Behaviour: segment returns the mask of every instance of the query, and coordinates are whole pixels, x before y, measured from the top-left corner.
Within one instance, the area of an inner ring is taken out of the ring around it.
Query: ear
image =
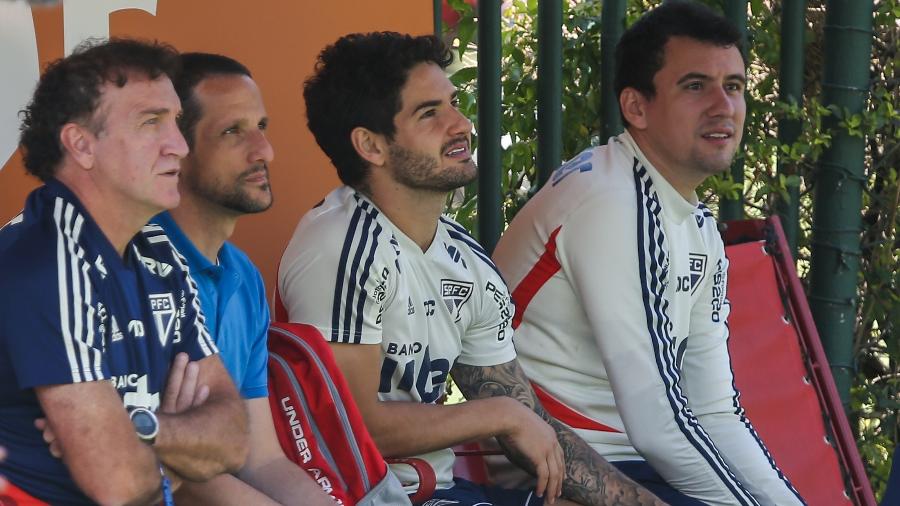
[[[646,129],[647,124],[647,112],[646,108],[648,101],[646,97],[639,91],[630,87],[623,89],[619,96],[619,105],[623,115],[629,125],[640,130]]]
[[[82,168],[90,170],[94,166],[94,153],[96,138],[92,132],[85,126],[70,122],[64,125],[60,132],[60,140],[66,155],[71,156]]]
[[[383,136],[363,127],[356,127],[351,132],[351,142],[358,155],[369,163],[374,166],[383,166],[386,162],[388,153],[387,144]]]

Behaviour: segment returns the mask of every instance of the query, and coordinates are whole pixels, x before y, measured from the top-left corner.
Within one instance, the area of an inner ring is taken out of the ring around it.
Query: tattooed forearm
[[[566,474],[563,486],[563,497],[585,505],[660,505],[664,503],[620,472],[596,452],[570,429],[547,414],[537,399],[526,376],[517,360],[496,366],[481,367],[456,364],[451,373],[455,383],[467,399],[506,396],[514,398],[533,410],[554,428],[565,456]],[[521,465],[518,455],[507,453],[512,460]]]
[[[539,414],[555,429],[566,460],[566,476],[563,486],[563,495],[567,498],[585,505],[655,505],[664,504],[648,491],[631,480],[597,453],[582,439],[561,423],[549,417],[538,404]]]
[[[468,399],[472,399],[502,396],[507,396],[518,400],[530,408],[535,408],[535,398],[529,383],[517,361],[513,361],[501,365],[485,367],[471,366],[457,363],[451,372],[454,382],[460,389],[463,395]]]

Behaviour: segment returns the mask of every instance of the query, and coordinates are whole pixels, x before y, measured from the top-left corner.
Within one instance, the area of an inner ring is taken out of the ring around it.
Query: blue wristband
[[[174,506],[174,503],[171,486],[171,482],[165,474],[164,470],[162,466],[160,466],[160,471],[162,480],[162,484],[163,504],[166,506]]]

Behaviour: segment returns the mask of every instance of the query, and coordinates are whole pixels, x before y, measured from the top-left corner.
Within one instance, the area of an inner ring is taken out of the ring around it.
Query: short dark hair
[[[182,104],[182,114],[178,121],[179,127],[190,149],[194,148],[194,130],[202,114],[202,108],[194,93],[194,89],[200,82],[208,77],[226,75],[240,75],[253,78],[248,68],[239,62],[225,55],[198,52],[182,53],[180,70],[173,80],[173,84]]]
[[[392,32],[376,32],[364,34],[357,33],[344,36],[322,50],[318,56],[313,75],[303,84],[308,126],[320,147],[332,161],[342,182],[352,187],[357,187],[364,182],[368,172],[368,163],[357,154],[349,136],[354,128],[363,127],[392,139],[395,132],[394,117],[402,107],[400,93],[412,68],[421,63],[433,63],[444,69],[452,62],[452,56],[446,45],[434,35],[414,36]]]
[[[705,5],[695,2],[680,0],[669,0],[644,15],[624,32],[616,48],[616,60],[615,89],[617,98],[626,87],[634,88],[648,98],[653,98],[656,92],[653,82],[654,75],[664,66],[664,47],[671,37],[680,36],[723,47],[735,46],[744,58],[743,36],[736,26],[726,18]]]
[[[108,82],[122,88],[128,83],[129,74],[137,74],[153,80],[165,75],[171,79],[178,69],[178,55],[174,48],[162,43],[123,38],[114,38],[109,40],[90,39],[77,46],[72,54],[49,64],[43,72],[30,102],[20,113],[20,142],[24,156],[24,164],[27,171],[45,182],[53,178],[63,157],[63,147],[60,140],[61,129],[67,123],[79,121],[96,133],[102,132],[103,122],[94,117],[101,100],[101,87]]]

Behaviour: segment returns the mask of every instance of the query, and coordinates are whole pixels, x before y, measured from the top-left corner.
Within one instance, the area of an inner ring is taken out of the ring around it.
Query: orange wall
[[[432,3],[421,0],[384,0],[377,2],[359,2],[351,0],[271,0],[260,2],[208,0],[158,0],[155,16],[139,10],[117,11],[109,16],[110,35],[126,35],[163,40],[181,50],[217,52],[236,58],[250,68],[263,93],[270,119],[270,139],[277,154],[270,170],[276,203],[266,213],[241,218],[232,240],[249,254],[262,272],[270,294],[274,287],[276,265],[299,217],[338,183],[335,171],[306,128],[301,86],[321,48],[343,34],[361,31],[387,30],[423,34],[432,31]],[[0,226],[18,213],[28,192],[39,184],[36,179],[25,175],[17,152],[0,171]],[[63,7],[34,9],[33,16],[41,65],[63,55]],[[96,0],[80,0],[67,3],[72,9]]]

